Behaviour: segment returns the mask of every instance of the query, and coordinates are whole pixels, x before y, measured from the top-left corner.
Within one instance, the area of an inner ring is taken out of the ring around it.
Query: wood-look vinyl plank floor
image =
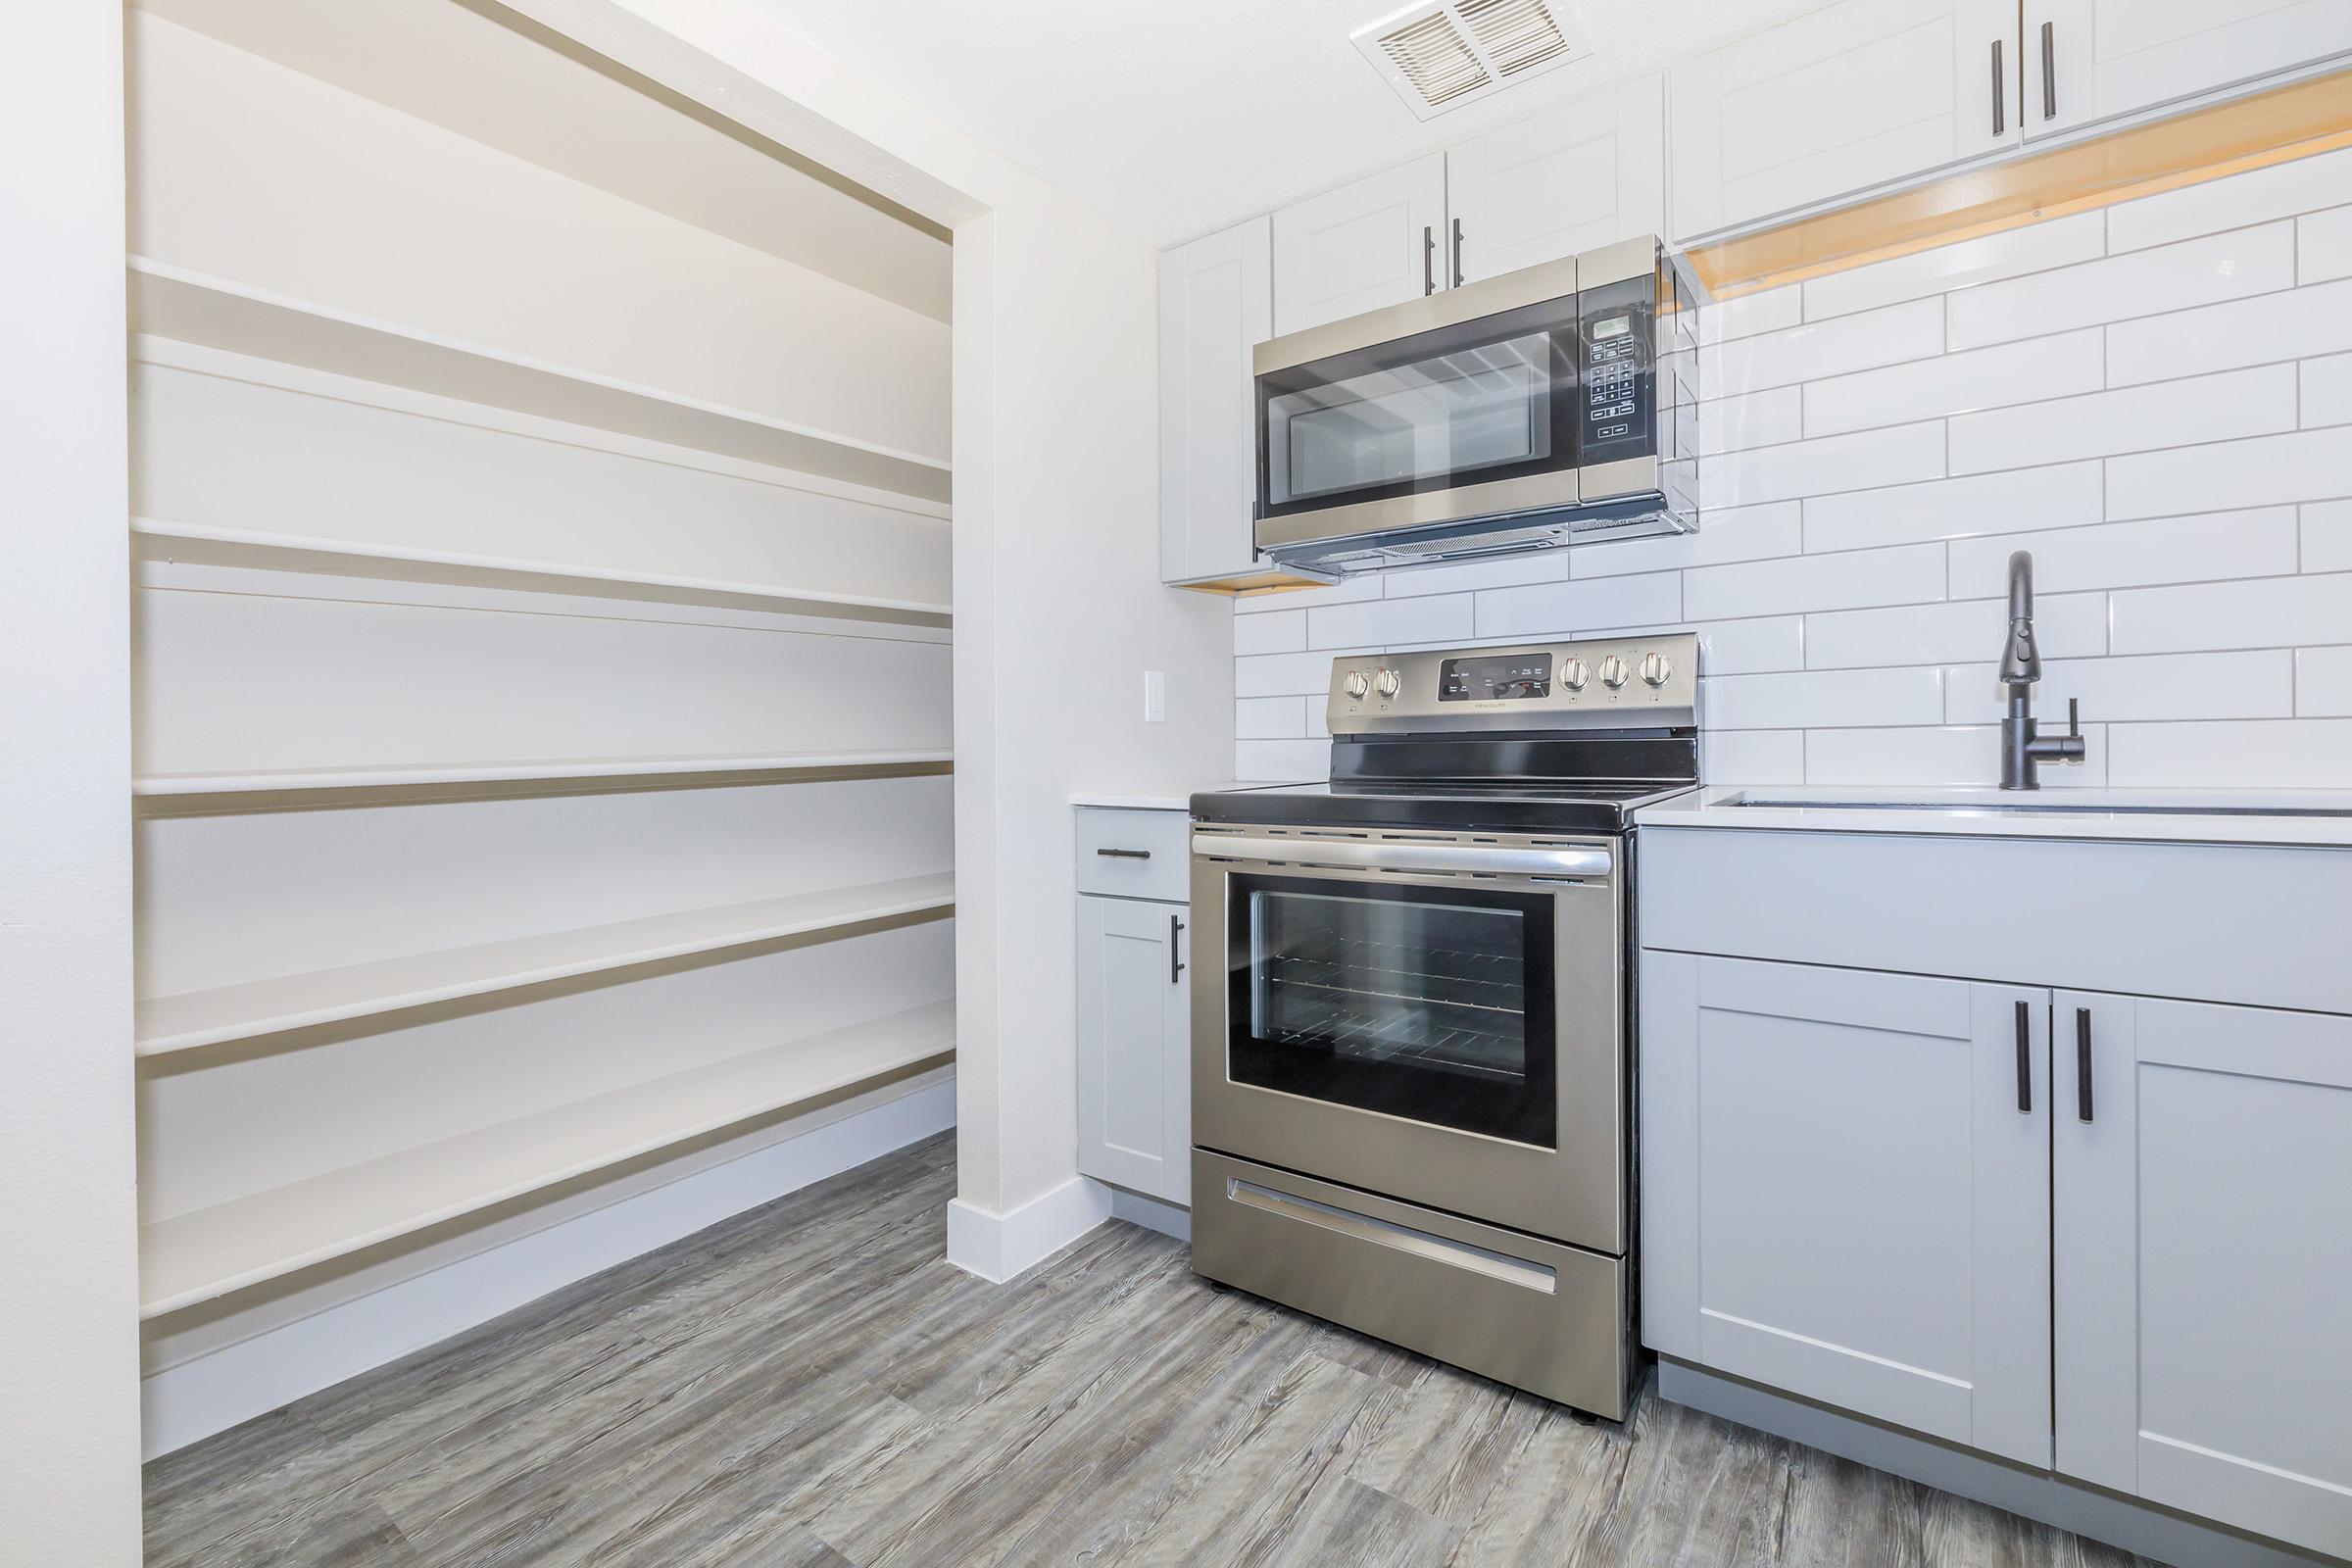
[[[2149,1568],[2129,1555],[1644,1396],[1622,1427],[1595,1420],[1192,1276],[1181,1245],[1122,1224],[1107,1225],[1012,1286],[989,1287],[944,1261],[944,1206],[954,1190],[953,1137],[939,1137],[634,1260],[451,1341],[149,1465],[146,1560],[156,1568],[999,1568],[1235,1564],[1284,1568]]]

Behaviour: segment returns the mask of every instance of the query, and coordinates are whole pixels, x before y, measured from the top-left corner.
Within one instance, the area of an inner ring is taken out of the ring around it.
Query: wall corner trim
[[[1006,1213],[997,1214],[957,1199],[947,1204],[948,1259],[957,1267],[993,1283],[1008,1283],[1106,1221],[1111,1215],[1111,1192],[1103,1184],[1075,1175],[1062,1184]]]

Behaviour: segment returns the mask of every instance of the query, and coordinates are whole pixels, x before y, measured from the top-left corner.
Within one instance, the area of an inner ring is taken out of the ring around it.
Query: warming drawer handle
[[[1613,855],[1601,846],[1551,849],[1435,845],[1310,842],[1203,834],[1195,839],[1196,853],[1208,858],[1283,863],[1318,868],[1605,879],[1613,870]]]
[[[1447,1238],[1229,1177],[1226,1195],[1229,1201],[1363,1242],[1466,1270],[1546,1295],[1557,1295],[1557,1275],[1553,1269]]]

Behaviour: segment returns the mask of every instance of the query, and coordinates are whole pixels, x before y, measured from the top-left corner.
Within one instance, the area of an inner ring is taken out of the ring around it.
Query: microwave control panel
[[[1587,466],[1651,454],[1650,439],[1654,421],[1655,279],[1642,276],[1584,291],[1579,297],[1581,353],[1578,431],[1581,463]]]

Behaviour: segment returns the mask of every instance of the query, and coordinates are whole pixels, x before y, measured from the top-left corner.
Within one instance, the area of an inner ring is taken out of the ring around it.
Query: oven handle
[[[1385,843],[1314,842],[1236,837],[1229,839],[1204,837],[1195,840],[1196,853],[1206,858],[1293,864],[1309,867],[1399,872],[1594,878],[1606,878],[1613,870],[1613,856],[1605,846],[1551,849]]]

